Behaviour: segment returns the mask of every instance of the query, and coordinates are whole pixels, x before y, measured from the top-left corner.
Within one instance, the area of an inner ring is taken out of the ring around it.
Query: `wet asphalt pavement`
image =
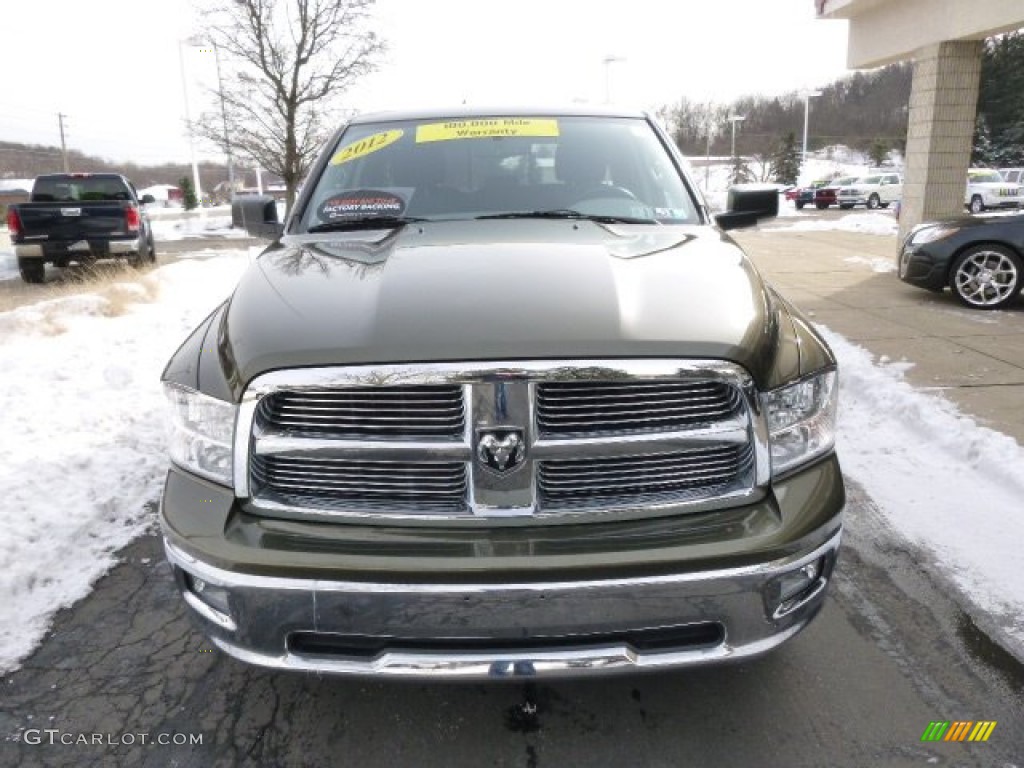
[[[810,628],[777,651],[755,662],[670,673],[551,683],[446,684],[327,678],[252,669],[211,650],[187,618],[154,532],[123,550],[120,565],[103,578],[89,597],[58,615],[50,635],[20,670],[0,679],[0,766],[376,766],[429,768],[433,766],[588,766],[978,766],[1004,768],[1024,765],[1024,670],[994,646],[949,599],[946,585],[928,580],[921,571],[922,553],[894,547],[877,514],[856,487],[851,489],[844,546],[826,607]],[[998,722],[987,743],[920,742],[925,728],[934,720],[988,720]]]

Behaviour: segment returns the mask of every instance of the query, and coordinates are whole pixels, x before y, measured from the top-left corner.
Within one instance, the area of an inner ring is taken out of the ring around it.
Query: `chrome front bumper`
[[[819,611],[835,562],[841,536],[838,531],[806,553],[752,566],[682,574],[595,581],[502,584],[430,584],[350,582],[277,578],[229,572],[198,561],[165,539],[165,548],[184,598],[210,640],[224,652],[245,662],[264,667],[332,674],[471,680],[526,677],[562,677],[692,666],[758,656],[776,647],[800,631]],[[632,642],[631,638],[654,634],[662,639],[654,645]],[[801,586],[800,574],[812,574]],[[785,578],[787,594],[780,594]]]

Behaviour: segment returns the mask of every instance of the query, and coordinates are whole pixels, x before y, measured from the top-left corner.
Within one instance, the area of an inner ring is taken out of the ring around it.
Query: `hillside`
[[[121,173],[133,181],[139,189],[156,184],[169,184],[176,185],[183,176],[191,176],[192,170],[190,164],[167,164],[147,166],[130,163],[118,163],[84,154],[75,150],[69,150],[69,164],[71,172],[106,172]],[[62,153],[59,147],[0,141],[0,179],[31,179],[43,173],[59,173],[63,171]],[[213,189],[216,184],[228,179],[226,166],[213,163],[200,163],[199,168],[203,189]],[[255,187],[255,174],[251,172],[246,175],[247,183]],[[236,168],[236,178],[243,172]]]

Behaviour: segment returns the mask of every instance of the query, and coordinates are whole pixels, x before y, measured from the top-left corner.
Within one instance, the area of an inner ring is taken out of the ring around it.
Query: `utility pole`
[[[59,126],[60,130],[64,174],[70,174],[69,161],[65,138],[64,125],[63,121],[66,116],[61,113],[58,113]]]

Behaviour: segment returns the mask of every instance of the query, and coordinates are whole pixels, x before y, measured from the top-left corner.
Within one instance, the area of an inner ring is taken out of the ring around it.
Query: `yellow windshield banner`
[[[404,137],[404,131],[400,129],[395,129],[374,134],[349,144],[339,150],[331,159],[331,165],[339,165],[360,158],[384,148]]]
[[[417,126],[415,141],[421,143],[466,139],[510,137],[559,137],[559,127],[557,119],[537,118],[509,118],[486,118],[427,124]]]

